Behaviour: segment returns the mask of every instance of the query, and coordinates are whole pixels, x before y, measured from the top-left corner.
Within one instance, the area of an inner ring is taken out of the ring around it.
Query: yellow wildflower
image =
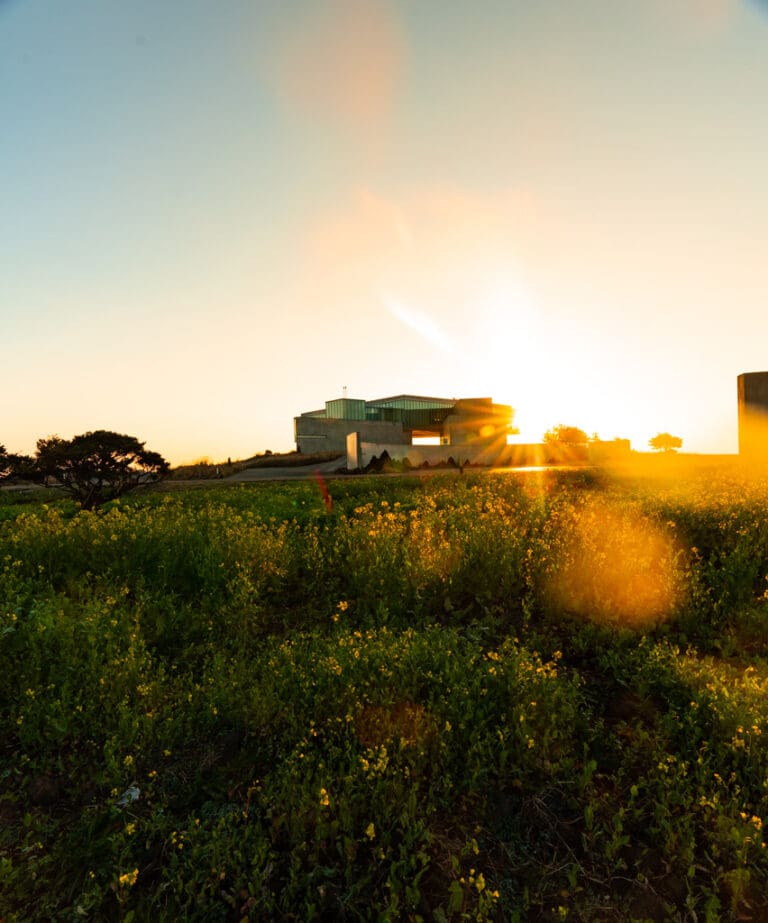
[[[132,872],[126,873],[119,876],[119,884],[122,886],[126,886],[132,887],[135,883],[138,877],[138,870],[136,867]]]

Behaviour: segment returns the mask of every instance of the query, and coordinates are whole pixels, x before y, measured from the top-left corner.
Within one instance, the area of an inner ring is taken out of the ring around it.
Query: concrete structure
[[[566,463],[560,453],[541,444],[517,444],[500,447],[481,447],[470,445],[406,445],[359,442],[356,455],[347,453],[347,470],[363,469],[376,458],[381,459],[385,452],[393,462],[408,461],[413,468],[447,464],[451,458],[456,466],[473,465],[488,467],[513,467],[536,466]],[[576,463],[583,463],[586,459],[581,457]]]
[[[741,373],[737,379],[739,451],[741,455],[752,459],[759,458],[768,460],[768,372]]]
[[[619,438],[615,438],[612,440],[602,440],[598,438],[592,438],[588,444],[588,459],[590,464],[602,464],[626,461],[631,456],[631,443],[629,439]]]
[[[298,451],[304,453],[323,451],[348,451],[347,437],[353,433],[359,434],[359,442],[372,443],[389,446],[410,446],[417,437],[439,437],[441,445],[483,449],[502,448],[511,429],[512,408],[507,405],[494,404],[491,398],[446,399],[411,395],[399,395],[372,401],[344,398],[326,402],[324,409],[304,413],[294,419],[294,432]]]

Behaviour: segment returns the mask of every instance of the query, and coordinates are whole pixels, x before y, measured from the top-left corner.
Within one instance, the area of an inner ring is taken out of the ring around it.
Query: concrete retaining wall
[[[330,419],[304,416],[294,418],[294,430],[298,451],[306,454],[329,451],[346,452],[347,436],[353,432],[359,432],[361,439],[388,444],[408,444],[409,438],[404,432],[401,423],[375,421],[371,422]]]
[[[401,461],[407,458],[413,467],[420,467],[425,461],[430,465],[445,464],[451,457],[457,465],[472,464],[493,467],[515,467],[573,463],[580,464],[586,462],[586,453],[578,452],[575,458],[571,452],[567,459],[564,452],[556,447],[533,444],[506,445],[497,449],[460,445],[432,446],[373,443],[362,441],[359,447],[359,467],[366,467],[374,457],[380,458],[385,450],[392,460]]]

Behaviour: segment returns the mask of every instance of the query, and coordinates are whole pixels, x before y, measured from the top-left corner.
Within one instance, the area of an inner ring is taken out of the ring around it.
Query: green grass
[[[681,484],[649,480],[615,481],[587,473],[333,480],[331,513],[313,481],[140,494],[87,514],[67,500],[4,495],[0,507],[0,911],[5,920],[691,920],[764,919],[768,913],[768,859],[761,819],[768,816],[768,601],[768,485],[725,470]]]

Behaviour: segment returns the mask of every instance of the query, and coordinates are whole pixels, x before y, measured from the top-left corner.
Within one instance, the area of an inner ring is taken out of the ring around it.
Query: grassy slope
[[[306,466],[331,461],[338,458],[343,463],[342,454],[335,452],[320,452],[309,454],[291,453],[271,453],[263,455],[257,455],[247,459],[215,463],[203,461],[187,465],[181,465],[172,469],[169,476],[170,480],[215,479],[227,477],[245,470],[255,468],[285,468]]]

